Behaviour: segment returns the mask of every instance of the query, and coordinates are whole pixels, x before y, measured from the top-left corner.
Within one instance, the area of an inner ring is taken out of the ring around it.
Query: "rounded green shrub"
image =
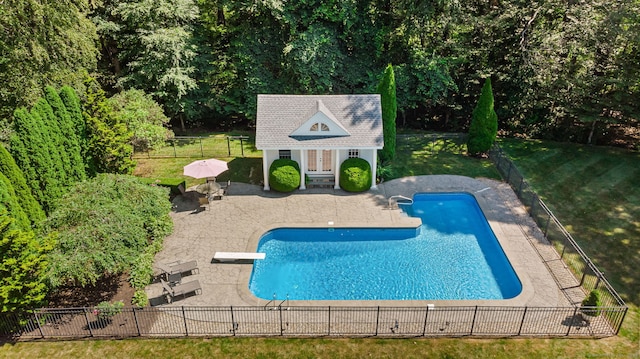
[[[341,164],[340,171],[340,177],[339,184],[342,189],[349,192],[362,192],[367,190],[371,187],[372,177],[371,166],[367,161],[361,158],[351,158],[346,160]]]
[[[295,190],[300,186],[301,176],[299,166],[297,162],[289,159],[276,159],[271,165],[269,171],[269,184],[272,189],[279,192],[291,192]]]
[[[601,311],[600,308],[602,305],[601,293],[597,290],[592,290],[586,298],[582,302],[582,307],[587,307],[582,309],[582,312],[588,315],[593,316],[599,316]]]

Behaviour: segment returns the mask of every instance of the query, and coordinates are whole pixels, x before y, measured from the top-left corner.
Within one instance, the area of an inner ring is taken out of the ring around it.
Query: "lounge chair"
[[[166,265],[158,263],[157,267],[162,270],[164,276],[166,281],[172,282],[176,282],[176,277],[178,282],[181,280],[182,274],[194,274],[199,272],[197,261],[193,260],[195,261],[182,262]]]
[[[202,291],[201,286],[198,280],[193,281],[176,285],[172,287],[168,283],[161,279],[161,283],[163,288],[163,295],[167,295],[167,300],[169,303],[173,302],[174,298],[181,296],[185,298],[187,294],[193,293],[196,295],[201,294]]]

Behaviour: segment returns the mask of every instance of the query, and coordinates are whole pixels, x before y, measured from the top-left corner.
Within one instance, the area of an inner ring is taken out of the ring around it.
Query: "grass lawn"
[[[529,183],[555,214],[585,252],[592,260],[631,308],[621,333],[637,343],[640,339],[640,245],[640,154],[620,149],[543,141],[503,139],[500,143]],[[635,353],[640,357],[640,349]]]
[[[502,140],[502,147],[514,161],[529,183],[546,203],[596,265],[605,273],[607,278],[627,302],[640,306],[640,212],[640,154],[616,149],[550,142]]]
[[[100,340],[50,342],[6,343],[0,349],[0,357],[85,357],[186,358],[209,357],[240,358],[396,358],[568,358],[615,357],[640,358],[638,313],[637,306],[640,301],[640,275],[638,259],[640,255],[640,186],[636,183],[640,176],[640,155],[612,149],[533,141],[502,140],[501,143],[536,190],[594,260],[634,309],[627,317],[621,336],[602,339],[450,339],[384,339],[376,338],[354,339],[305,339],[251,338]],[[465,146],[456,140],[430,142],[425,136],[399,136],[396,159],[386,167],[392,178],[430,174],[451,174],[499,179],[499,174],[490,161],[463,156]],[[216,157],[229,161],[230,170],[219,179],[258,184],[262,179],[261,157],[244,153],[246,157]],[[140,159],[135,173],[141,176],[180,178],[183,166],[198,158]],[[188,186],[203,180],[187,179]]]
[[[333,358],[492,358],[500,359],[527,358],[562,358],[629,357],[635,353],[632,345],[618,337],[597,340],[575,339],[455,339],[448,338],[436,339],[389,339],[369,338],[359,339],[319,338],[309,339],[249,338],[175,339],[144,339],[38,342],[30,342],[3,345],[0,349],[0,358],[51,358],[55,357],[78,358],[149,358],[153,359],[170,358]]]

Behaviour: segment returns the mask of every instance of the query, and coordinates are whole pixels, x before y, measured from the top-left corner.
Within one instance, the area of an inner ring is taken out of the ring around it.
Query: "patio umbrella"
[[[201,160],[195,161],[183,167],[183,174],[195,178],[202,178],[215,177],[229,169],[226,162],[216,159],[207,159],[205,160]]]

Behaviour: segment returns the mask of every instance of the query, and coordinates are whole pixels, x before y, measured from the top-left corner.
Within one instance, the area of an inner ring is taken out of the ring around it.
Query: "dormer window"
[[[326,132],[330,131],[329,126],[324,123],[315,123],[311,126],[310,131],[317,132],[320,127],[320,131]]]

